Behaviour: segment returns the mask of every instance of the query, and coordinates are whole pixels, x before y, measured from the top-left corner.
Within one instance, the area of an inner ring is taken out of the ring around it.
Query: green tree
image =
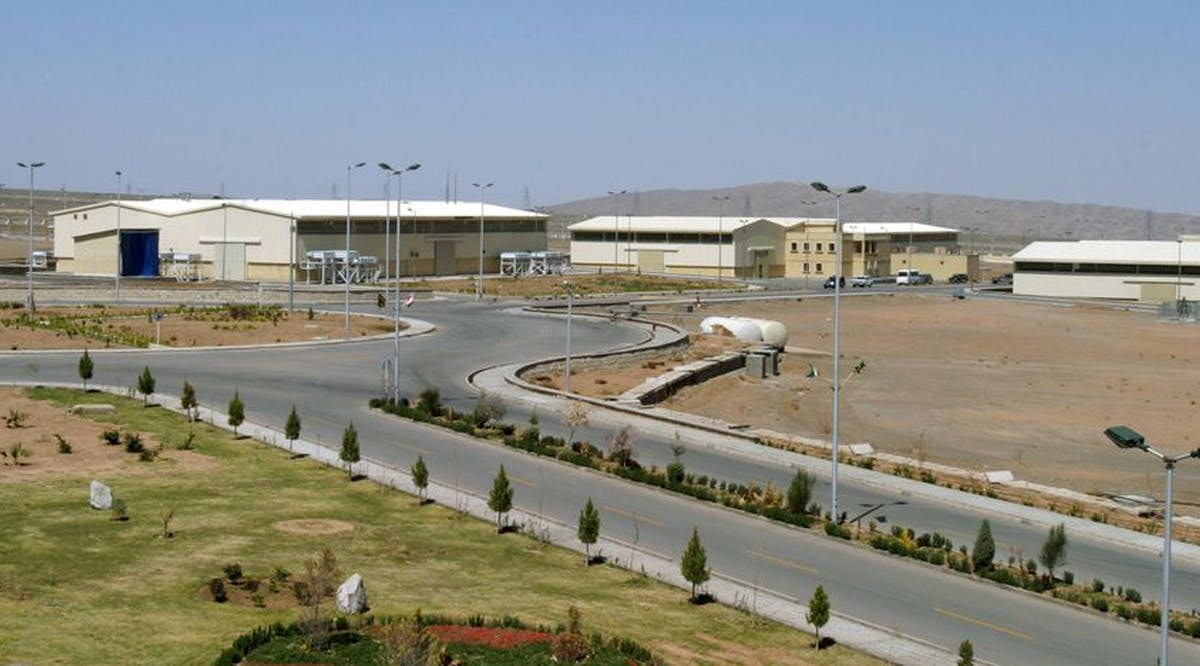
[[[87,349],[85,349],[78,363],[78,374],[82,381],[84,391],[87,392],[87,381],[93,378],[94,365]]]
[[[297,412],[295,405],[293,404],[289,415],[285,424],[285,437],[289,443],[289,451],[293,450],[295,440],[299,438],[301,431],[301,420]]]
[[[828,597],[822,586],[819,585],[810,600],[808,610],[806,617],[807,622],[815,628],[816,638],[816,648],[819,649],[821,644],[820,631],[827,623],[830,618],[830,602]]]
[[[488,498],[488,507],[497,513],[497,525],[498,531],[502,531],[502,516],[512,509],[513,503],[514,491],[508,479],[503,464],[501,464]]]
[[[957,666],[974,666],[973,646],[969,640],[964,640],[959,647],[959,658],[957,662]]]
[[[807,512],[812,496],[812,491],[816,481],[815,476],[803,469],[798,469],[789,486],[786,498],[787,510],[796,515],[801,515]]]
[[[349,477],[353,480],[353,475],[354,465],[361,460],[357,431],[351,422],[343,433],[341,447],[339,457],[345,463]]]
[[[707,567],[707,555],[698,535],[698,528],[694,527],[692,536],[687,545],[681,561],[681,574],[691,585],[691,600],[696,600],[696,588],[709,580],[712,571]]]
[[[429,482],[429,472],[423,457],[419,455],[417,460],[412,466],[411,471],[412,481],[418,492],[419,503],[424,503],[426,490]]]
[[[196,421],[196,411],[198,407],[198,402],[194,387],[186,380],[183,385],[181,397],[181,408],[185,410],[185,413],[189,421]]]
[[[227,421],[234,429],[235,438],[238,437],[238,427],[245,421],[245,413],[244,404],[237,389],[235,389],[235,394],[229,403]]]
[[[995,545],[991,530],[989,521],[985,518],[980,525],[974,545],[972,556],[973,567],[975,571],[981,571],[991,567],[995,556]]]
[[[601,523],[601,518],[600,514],[589,497],[579,516],[577,534],[578,538],[585,546],[585,561],[590,564],[591,560],[589,547],[597,542]]]
[[[156,384],[155,379],[146,365],[143,372],[138,376],[137,389],[143,396],[143,402],[144,406],[148,406],[148,398],[150,394],[154,393]]]
[[[1043,566],[1047,569],[1050,580],[1054,581],[1054,569],[1061,565],[1066,563],[1066,558],[1068,543],[1064,523],[1051,527],[1047,538],[1042,547],[1039,560]]]

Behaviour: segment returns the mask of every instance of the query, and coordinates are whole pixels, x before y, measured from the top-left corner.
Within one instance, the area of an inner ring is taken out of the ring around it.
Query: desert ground
[[[1124,423],[1141,432],[1157,447],[1178,453],[1200,447],[1200,436],[1191,433],[1200,393],[1200,352],[1195,325],[1158,320],[1154,315],[1101,305],[1049,305],[990,298],[955,299],[948,295],[856,295],[842,300],[842,362],[841,442],[868,442],[880,450],[977,470],[1010,470],[1019,478],[1095,493],[1133,493],[1162,498],[1164,478],[1161,464],[1147,454],[1117,450],[1102,434],[1105,427]],[[678,319],[695,331],[703,315],[737,315],[776,319],[788,325],[790,337],[780,376],[757,381],[735,373],[683,390],[664,405],[669,408],[791,433],[821,436],[829,431],[832,394],[832,298],[811,298],[714,306]],[[1200,466],[1183,464],[1177,470],[1175,500],[1185,504],[1200,504]],[[815,366],[817,378],[807,377]]]

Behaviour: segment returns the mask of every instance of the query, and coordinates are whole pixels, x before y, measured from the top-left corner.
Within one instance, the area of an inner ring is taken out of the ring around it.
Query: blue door
[[[158,230],[148,231],[128,231],[122,230],[119,238],[122,276],[138,276],[155,277],[159,275],[159,234]]]

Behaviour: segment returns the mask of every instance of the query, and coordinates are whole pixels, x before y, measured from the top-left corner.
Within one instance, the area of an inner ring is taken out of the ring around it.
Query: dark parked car
[[[969,278],[968,274],[964,273],[957,273],[950,276],[947,283],[954,284],[963,284],[968,282]]]
[[[835,287],[835,280],[840,284],[836,285],[840,288],[845,288],[845,280],[844,276],[837,277],[831,276],[824,282],[823,287],[826,289],[831,289]]]
[[[1007,273],[998,276],[992,279],[992,283],[998,285],[1013,285],[1013,277],[1012,273]]]

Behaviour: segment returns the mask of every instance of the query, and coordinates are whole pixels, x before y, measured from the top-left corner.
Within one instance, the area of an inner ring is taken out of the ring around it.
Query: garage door
[[[456,266],[455,241],[435,241],[435,275],[452,275],[456,273]]]
[[[646,273],[665,273],[665,268],[664,251],[650,250],[644,250],[640,249],[636,251],[637,253],[637,264],[640,271]]]

